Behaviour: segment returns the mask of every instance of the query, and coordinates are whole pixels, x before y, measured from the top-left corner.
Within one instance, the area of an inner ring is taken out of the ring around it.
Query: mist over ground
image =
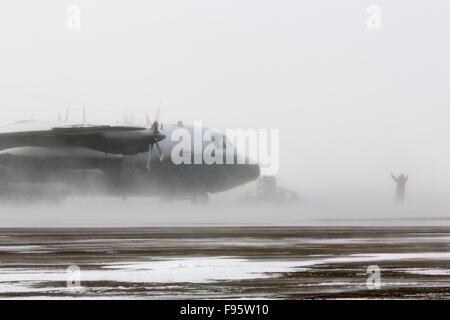
[[[352,225],[347,219],[383,219],[405,219],[424,218],[418,224],[442,224],[450,218],[450,150],[449,103],[450,45],[447,39],[450,29],[450,4],[446,1],[377,1],[381,14],[381,30],[369,30],[366,25],[368,7],[373,1],[323,0],[311,2],[288,1],[228,1],[220,3],[203,0],[189,1],[95,1],[57,2],[46,0],[34,3],[10,2],[0,4],[0,48],[2,55],[0,62],[0,121],[5,123],[21,119],[55,120],[70,107],[70,119],[80,120],[85,106],[89,122],[114,123],[123,121],[124,110],[132,110],[134,121],[144,123],[146,111],[154,117],[157,104],[161,104],[161,119],[163,123],[202,121],[206,127],[280,129],[280,168],[277,176],[279,185],[298,192],[301,198],[300,202],[274,210],[275,206],[236,205],[243,188],[211,196],[210,206],[198,207],[185,202],[166,204],[155,199],[135,198],[70,198],[57,205],[38,202],[17,205],[8,201],[0,208],[2,226],[29,225],[105,225],[234,223],[261,224],[315,223],[317,219],[339,219]],[[395,185],[390,175],[408,174],[405,203],[399,206],[394,200]],[[81,8],[81,29],[69,31],[66,26],[67,7],[74,4]]]
[[[3,205],[1,211],[2,227],[153,227],[176,226],[336,226],[450,226],[450,220],[446,204],[433,204],[431,211],[430,204],[414,202],[401,205],[391,202],[376,202],[360,199],[356,201],[339,201],[327,199],[307,199],[292,205],[268,203],[254,204],[237,204],[212,197],[208,205],[193,205],[187,201],[180,201],[172,203],[164,203],[154,198],[129,198],[125,200],[119,198],[105,197],[96,198],[70,198],[59,204],[51,204],[44,202],[24,205],[10,204]]]

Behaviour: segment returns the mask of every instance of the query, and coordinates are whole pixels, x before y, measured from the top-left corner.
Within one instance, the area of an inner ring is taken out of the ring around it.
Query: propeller
[[[68,107],[67,106],[65,117],[65,122],[68,122],[69,118],[69,112],[70,108]]]
[[[152,134],[151,137],[151,141],[149,145],[148,158],[147,157],[146,168],[148,172],[151,168],[151,162],[153,145],[156,145],[157,150],[159,154],[159,160],[163,162],[164,156],[164,154],[160,147],[158,142],[164,139],[165,135],[161,134],[159,131],[159,122],[160,110],[160,106],[158,105],[156,114],[155,121],[152,123],[147,113],[146,116],[145,114],[146,118],[147,129],[151,130]]]
[[[82,114],[82,122],[85,123],[86,123],[86,109],[87,108],[83,107]]]

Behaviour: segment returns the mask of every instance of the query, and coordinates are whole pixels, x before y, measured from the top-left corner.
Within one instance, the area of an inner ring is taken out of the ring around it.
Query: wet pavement
[[[413,299],[450,299],[450,227],[162,227],[150,228],[0,228],[0,298],[111,298],[144,299],[262,298],[273,299],[352,299],[356,298],[369,299],[390,298]],[[367,285],[369,265],[379,269],[378,277]],[[379,284],[379,289],[372,289],[374,284]]]

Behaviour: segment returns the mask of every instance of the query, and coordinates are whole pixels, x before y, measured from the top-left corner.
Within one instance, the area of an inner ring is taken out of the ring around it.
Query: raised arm
[[[391,175],[392,179],[396,182],[398,182],[397,178],[391,173]]]

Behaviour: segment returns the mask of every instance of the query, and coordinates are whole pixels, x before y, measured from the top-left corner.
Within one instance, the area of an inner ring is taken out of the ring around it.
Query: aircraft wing
[[[145,127],[123,126],[99,125],[76,125],[72,126],[67,126],[55,127],[50,130],[49,134],[65,136],[70,135],[82,135],[104,133],[118,132],[131,131],[136,131],[145,130]]]
[[[44,146],[48,147],[57,146],[80,146],[99,151],[115,153],[132,154],[148,148],[148,144],[143,143],[142,139],[139,134],[129,137],[130,133],[141,131],[146,129],[145,127],[135,126],[109,125],[75,124],[65,125],[36,121],[24,121],[4,126],[0,126],[0,149],[23,146]],[[128,139],[123,139],[123,137],[128,137]]]
[[[25,135],[34,135],[32,136],[41,135],[79,135],[111,132],[134,131],[144,130],[146,128],[139,126],[126,126],[83,124],[61,125],[53,125],[53,123],[28,121],[21,121],[16,123],[0,126],[0,137],[4,136]]]

